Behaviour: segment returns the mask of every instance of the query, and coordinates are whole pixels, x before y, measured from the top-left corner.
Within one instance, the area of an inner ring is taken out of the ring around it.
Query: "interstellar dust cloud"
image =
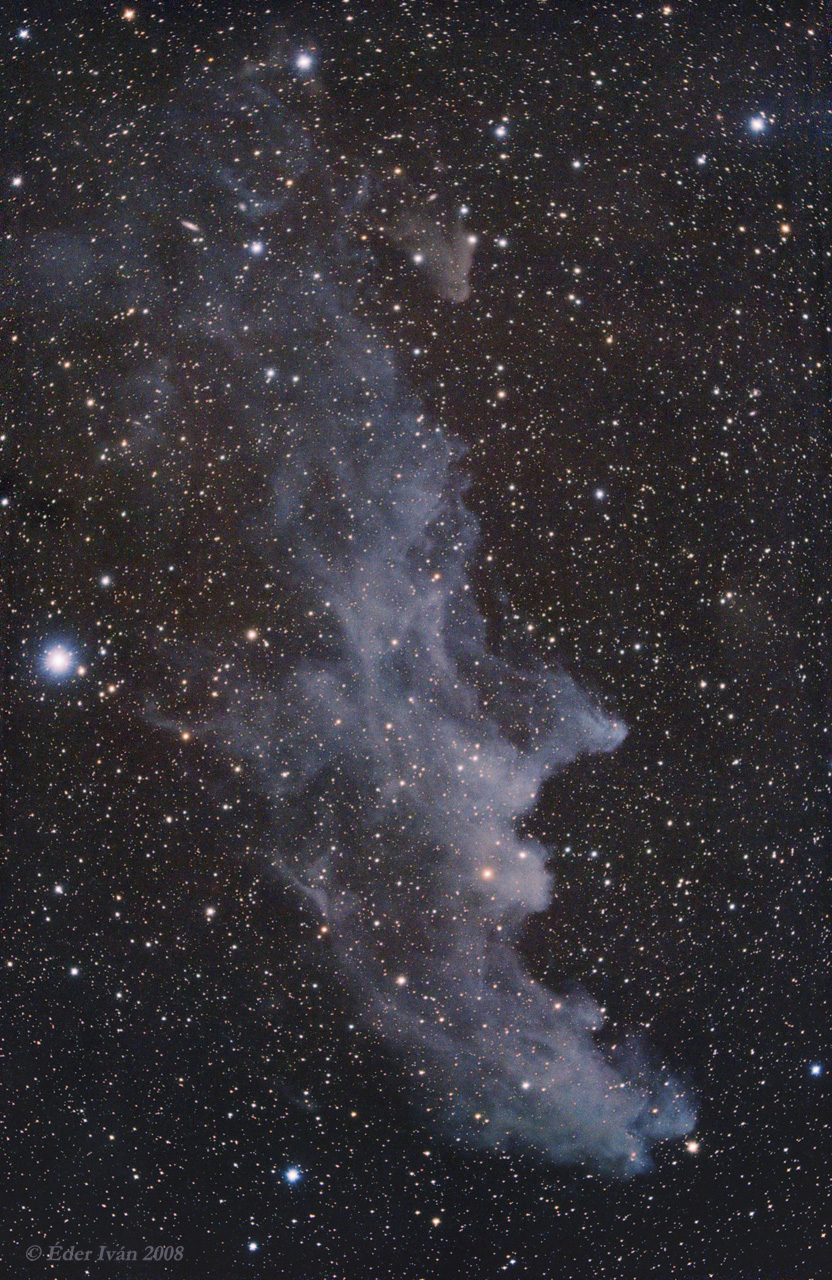
[[[134,449],[125,476],[152,538],[182,537],[183,520],[203,575],[217,552],[272,584],[276,611],[267,664],[255,665],[219,643],[194,606],[180,664],[225,670],[219,710],[203,717],[204,730],[237,759],[246,759],[273,811],[271,863],[327,921],[335,957],[364,1019],[392,1047],[417,1108],[445,1138],[469,1148],[532,1151],[546,1159],[622,1173],[648,1168],[652,1143],[687,1132],[692,1113],[672,1079],[639,1063],[613,1063],[594,1040],[603,1015],[589,994],[558,997],[527,975],[514,949],[521,924],[551,901],[545,849],[518,834],[518,821],[534,807],[544,779],[584,753],[612,751],[625,734],[564,672],[491,649],[467,576],[478,530],[464,503],[459,449],[427,415],[382,341],[352,304],[358,284],[372,280],[373,258],[350,237],[344,213],[356,196],[344,179],[338,188],[302,124],[283,105],[276,80],[282,69],[213,77],[136,113],[136,129],[152,139],[158,164],[136,181],[134,135],[122,137],[106,110],[84,126],[107,160],[106,180],[127,199],[91,204],[86,193],[56,214],[56,228],[24,248],[36,306],[55,312],[66,335],[116,313],[139,317],[142,341],[114,345],[108,368],[113,427]],[[460,230],[444,240],[416,212],[398,226],[401,244],[424,255],[435,286],[449,301],[467,298],[472,248]],[[186,496],[197,468],[222,477],[221,513]]]

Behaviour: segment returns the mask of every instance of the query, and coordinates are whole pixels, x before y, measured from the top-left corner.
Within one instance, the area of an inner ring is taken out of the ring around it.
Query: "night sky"
[[[497,1280],[824,1280],[832,1273],[829,803],[832,757],[829,459],[832,393],[832,42],[821,4],[705,3],[302,4],[39,3],[4,10],[0,184],[3,876],[2,883],[2,1277],[151,1275],[196,1280]]]

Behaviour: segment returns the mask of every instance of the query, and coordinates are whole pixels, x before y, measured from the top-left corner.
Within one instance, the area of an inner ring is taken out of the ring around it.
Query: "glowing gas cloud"
[[[415,1105],[431,1124],[461,1146],[504,1150],[527,1149],[551,1161],[587,1165],[620,1175],[649,1167],[651,1144],[689,1131],[693,1116],[675,1082],[636,1053],[613,1062],[593,1037],[603,1015],[588,993],[558,997],[528,976],[514,948],[524,919],[551,902],[545,849],[517,834],[546,777],[583,754],[615,749],[625,734],[565,673],[511,649],[493,651],[466,568],[476,554],[477,528],[463,501],[460,450],[403,381],[387,346],[353,305],[360,281],[372,277],[372,252],[348,234],[357,194],[343,175],[336,180],[273,83],[286,68],[248,66],[241,76],[203,74],[169,99],[136,114],[136,130],[150,134],[158,161],[141,185],[128,180],[136,150],[152,141],[121,134],[105,103],[84,127],[106,139],[107,177],[125,195],[114,218],[82,197],[62,211],[63,226],[33,239],[22,264],[36,304],[61,315],[65,334],[105,316],[140,317],[141,343],[128,328],[103,377],[139,521],[165,549],[182,536],[183,494],[209,490],[221,499],[188,517],[188,554],[204,557],[206,579],[233,581],[245,597],[247,577],[270,583],[269,650],[255,663],[255,640],[224,652],[201,609],[179,610],[192,644],[165,639],[165,669],[178,665],[191,677],[222,669],[221,700],[206,701],[195,731],[209,734],[221,749],[250,764],[273,815],[268,862],[328,924],[335,959],[361,1014],[395,1052]],[[422,219],[400,226],[400,241],[424,257],[437,291],[450,301],[468,296],[472,247],[461,228],[445,240]],[[157,707],[165,707],[170,689],[152,692]]]

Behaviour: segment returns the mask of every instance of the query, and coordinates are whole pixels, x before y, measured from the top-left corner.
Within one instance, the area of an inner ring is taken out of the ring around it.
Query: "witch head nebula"
[[[532,1152],[547,1160],[622,1174],[648,1169],[652,1143],[686,1134],[694,1117],[676,1082],[634,1053],[613,1062],[593,1038],[604,1018],[589,994],[556,995],[528,976],[515,949],[527,915],[547,909],[552,894],[544,847],[517,834],[548,776],[585,754],[614,750],[626,733],[563,672],[491,647],[466,570],[476,553],[477,525],[465,507],[461,449],[429,416],[400,373],[385,341],[353,306],[357,288],[374,270],[371,253],[348,234],[357,192],[349,179],[334,178],[315,137],[285,105],[278,68],[248,66],[244,75],[204,74],[138,115],[158,162],[139,185],[131,159],[139,140],[122,136],[106,106],[85,122],[88,181],[120,188],[125,199],[91,206],[87,195],[53,210],[54,225],[21,247],[34,304],[53,314],[65,348],[82,350],[87,332],[106,323],[114,337],[100,375],[106,392],[92,442],[78,439],[79,468],[115,485],[145,538],[207,580],[228,583],[252,574],[269,586],[274,628],[267,654],[242,655],[196,603],[182,605],[189,643],[136,638],[164,654],[157,686],[146,691],[159,722],[179,723],[182,676],[190,683],[189,721],[221,751],[247,763],[273,814],[266,862],[327,922],[334,957],[362,1016],[393,1050],[416,1109],[448,1140],[469,1148]],[[415,214],[395,234],[425,259],[425,270],[443,298],[467,298],[473,249],[462,227],[448,236]]]

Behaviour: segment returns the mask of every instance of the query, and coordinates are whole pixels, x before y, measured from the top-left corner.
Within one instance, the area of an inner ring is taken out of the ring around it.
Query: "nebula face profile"
[[[551,903],[545,849],[517,833],[548,775],[587,753],[612,751],[626,733],[562,671],[492,650],[467,577],[478,531],[463,502],[459,448],[427,414],[376,332],[356,312],[354,291],[375,265],[345,230],[354,191],[333,181],[317,145],[280,99],[278,69],[249,69],[244,76],[205,76],[135,116],[159,161],[138,185],[131,158],[140,141],[120,135],[105,106],[84,124],[91,142],[81,164],[103,182],[95,151],[106,157],[106,182],[128,197],[117,205],[81,194],[55,211],[55,226],[24,246],[22,276],[33,281],[31,303],[53,316],[68,346],[81,347],[90,328],[128,314],[101,373],[108,406],[100,430],[121,441],[120,490],[163,557],[188,523],[203,575],[216,576],[220,564],[243,596],[254,581],[270,583],[276,614],[267,658],[257,663],[223,640],[195,606],[165,647],[165,662],[195,685],[222,670],[221,697],[194,710],[194,729],[236,760],[245,760],[273,814],[268,862],[328,924],[333,956],[361,1014],[393,1051],[415,1108],[445,1139],[467,1148],[531,1152],[547,1160],[624,1175],[649,1168],[651,1144],[687,1133],[693,1113],[674,1081],[637,1053],[613,1062],[593,1039],[603,1015],[589,994],[555,995],[528,976],[514,949],[523,920]],[[473,249],[461,229],[450,238],[411,218],[398,239],[426,259],[426,270],[442,298],[467,298]],[[162,680],[148,692],[160,722],[179,723]],[[98,475],[99,446],[87,464]]]

